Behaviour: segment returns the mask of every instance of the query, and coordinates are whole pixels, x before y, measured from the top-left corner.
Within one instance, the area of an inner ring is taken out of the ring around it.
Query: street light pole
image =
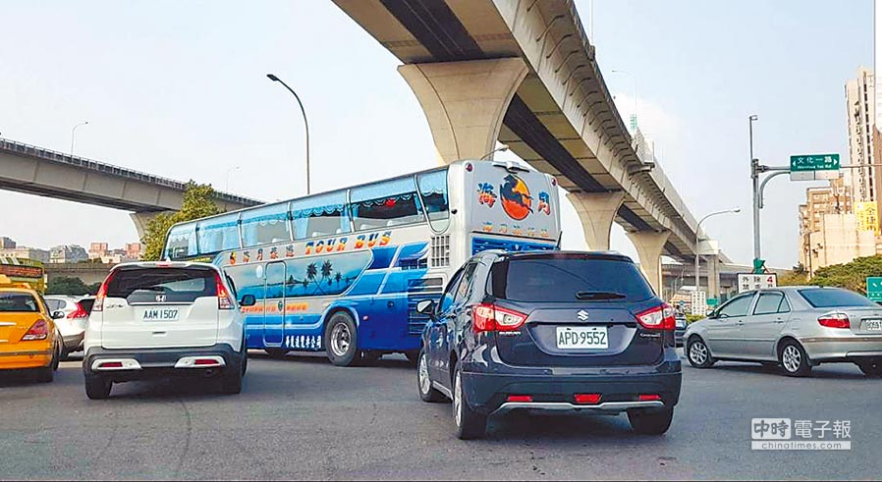
[[[701,240],[700,235],[702,223],[709,218],[714,216],[731,213],[739,213],[741,208],[733,208],[730,209],[714,212],[703,217],[698,223],[696,230],[695,259],[695,270],[694,274],[695,278],[695,289],[697,293],[700,289],[700,244]],[[707,285],[711,285],[709,281]]]
[[[495,153],[500,152],[505,152],[509,150],[509,146],[507,145],[502,145],[502,146],[489,152],[479,159],[480,160],[485,160],[489,158],[492,160],[494,156]]]
[[[87,121],[84,122],[76,125],[72,128],[71,140],[70,155],[73,156],[74,146],[75,137],[75,133],[78,127],[86,125],[90,123]]]
[[[310,153],[309,130],[307,117],[304,106],[296,92],[283,81],[273,74],[270,73],[266,76],[272,81],[281,83],[295,98],[301,110],[303,116],[305,129],[306,141],[306,187],[307,195],[311,194],[310,171]]]
[[[749,132],[750,152],[751,172],[753,192],[753,209],[754,247],[754,270],[758,270],[757,264],[760,263],[761,258],[760,235],[760,211],[758,195],[759,195],[759,176],[760,172],[759,165],[759,161],[754,157],[753,136],[753,123],[758,120],[758,115],[749,115]]]

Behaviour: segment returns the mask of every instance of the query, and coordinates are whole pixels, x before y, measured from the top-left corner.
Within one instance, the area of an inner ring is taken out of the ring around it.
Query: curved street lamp
[[[86,121],[85,122],[75,125],[72,129],[71,140],[70,155],[73,156],[74,147],[75,133],[78,127],[79,127],[90,124],[88,123],[90,122]]]
[[[306,136],[306,187],[307,195],[311,194],[310,175],[310,163],[309,130],[307,117],[304,106],[296,92],[292,89],[283,81],[274,74],[271,73],[266,75],[271,81],[280,83],[294,96],[301,110],[303,116]]]
[[[709,218],[719,215],[733,213],[738,213],[742,210],[738,207],[711,213],[703,217],[698,223],[696,230],[695,257],[695,289],[697,293],[700,289],[700,275],[699,271],[700,255],[700,246],[701,238],[700,236],[702,223]],[[708,281],[708,285],[710,286],[710,281]]]

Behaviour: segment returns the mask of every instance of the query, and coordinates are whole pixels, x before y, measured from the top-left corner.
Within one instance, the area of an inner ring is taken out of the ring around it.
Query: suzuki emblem
[[[165,294],[157,294],[156,297],[156,302],[160,303],[164,303],[166,301],[167,297],[167,295]]]
[[[587,321],[589,318],[589,313],[584,310],[580,310],[577,314],[579,320],[583,321]]]

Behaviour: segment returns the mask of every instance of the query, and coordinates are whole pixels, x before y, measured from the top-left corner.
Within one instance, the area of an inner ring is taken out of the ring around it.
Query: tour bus
[[[46,287],[44,266],[42,262],[34,260],[7,256],[0,256],[0,275],[6,275],[12,283],[27,283],[31,288],[40,293],[44,292]]]
[[[449,277],[473,254],[492,248],[512,251],[557,249],[560,233],[557,181],[551,176],[508,163],[489,161],[458,161],[446,167],[296,199],[254,207],[176,225],[169,230],[163,256],[168,261],[209,259],[224,270],[240,298],[254,294],[257,304],[241,308],[246,315],[246,341],[248,348],[263,349],[273,357],[282,357],[289,351],[325,351],[334,365],[345,366],[399,351],[415,362],[420,348],[420,335],[429,318],[415,311],[418,301],[439,298]]]

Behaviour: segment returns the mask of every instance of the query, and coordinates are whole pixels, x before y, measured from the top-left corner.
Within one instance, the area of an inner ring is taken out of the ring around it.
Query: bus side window
[[[268,244],[287,241],[291,239],[288,221],[288,203],[281,203],[256,209],[242,214],[242,233],[245,247],[253,247]]]
[[[442,232],[446,230],[449,225],[449,209],[448,186],[447,178],[448,169],[432,172],[420,175],[418,178],[419,189],[431,227],[435,232]]]
[[[196,232],[196,223],[188,223],[176,226],[170,229],[165,252],[165,257],[171,259],[179,259],[197,255],[198,251]]]
[[[346,205],[346,192],[342,191],[291,202],[291,216],[293,220],[295,239],[302,239],[350,233],[350,223]]]

